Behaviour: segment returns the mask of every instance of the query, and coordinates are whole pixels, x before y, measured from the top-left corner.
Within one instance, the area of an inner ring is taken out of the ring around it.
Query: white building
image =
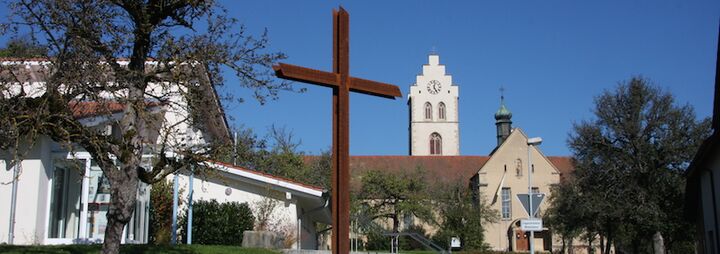
[[[53,141],[45,136],[40,136],[34,144],[22,144],[28,149],[20,163],[12,164],[13,154],[9,151],[0,151],[0,204],[0,243],[25,244],[61,244],[99,242],[103,240],[110,197],[107,181],[89,153],[78,147],[69,148]],[[329,223],[330,215],[327,204],[328,197],[322,189],[237,167],[210,162],[207,166],[216,167],[220,173],[212,177],[195,177],[194,182],[194,199],[215,199],[219,201],[253,202],[268,194],[282,203],[276,211],[279,220],[287,221],[288,227],[294,227],[299,239],[292,247],[311,249],[317,248],[315,222]],[[210,100],[210,111],[219,114],[196,114],[195,124],[186,123],[181,120],[193,115],[180,93],[171,91],[164,93],[168,103],[148,103],[148,111],[160,120],[152,124],[150,139],[145,141],[148,145],[161,143],[160,138],[167,133],[173,133],[171,144],[180,146],[190,143],[229,138],[229,129],[213,86],[208,82],[199,81],[198,86],[208,86],[201,89]],[[100,106],[93,102],[80,101],[72,104],[73,117],[83,124],[112,135],[118,130],[112,123],[121,117],[125,106],[116,102],[102,108],[108,114],[98,114]],[[138,189],[135,214],[124,230],[122,243],[144,243],[148,241],[149,199],[150,187],[141,183]],[[48,61],[2,61],[3,65],[16,65],[28,72],[27,86],[39,88],[28,92],[28,96],[40,96],[43,92],[43,67]],[[151,168],[150,161],[155,154],[149,152],[143,158],[145,168]],[[189,190],[186,173],[181,172],[180,183],[185,190]],[[148,90],[156,89],[163,86],[152,86]]]
[[[458,108],[459,96],[458,86],[453,84],[451,75],[446,74],[445,66],[439,63],[439,54],[430,54],[427,64],[422,66],[422,73],[416,77],[416,82],[411,86],[408,96],[408,102],[410,118],[409,132],[410,136],[410,155],[460,155]]]

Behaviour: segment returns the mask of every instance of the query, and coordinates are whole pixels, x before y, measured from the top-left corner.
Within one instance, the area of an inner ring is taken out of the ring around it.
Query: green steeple
[[[497,146],[499,147],[509,136],[512,130],[512,124],[511,117],[512,119],[512,114],[505,105],[504,100],[504,95],[501,95],[501,104],[499,110],[495,114],[497,133]],[[505,89],[501,88],[501,92]]]
[[[495,119],[499,121],[500,120],[510,120],[512,116],[512,114],[506,107],[504,101],[504,96],[501,96],[501,103],[500,107],[496,113],[495,114]]]

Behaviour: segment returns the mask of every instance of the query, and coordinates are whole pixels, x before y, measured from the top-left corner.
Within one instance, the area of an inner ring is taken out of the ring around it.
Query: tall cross
[[[335,254],[349,252],[350,217],[349,172],[349,91],[356,92],[393,99],[401,96],[399,88],[393,85],[349,76],[349,15],[341,6],[338,10],[333,10],[333,72],[326,72],[288,64],[280,63],[273,67],[278,77],[291,80],[333,88],[333,119],[332,158],[332,225],[332,249]]]

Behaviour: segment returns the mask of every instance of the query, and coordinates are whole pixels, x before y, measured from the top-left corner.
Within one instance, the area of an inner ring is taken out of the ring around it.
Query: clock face
[[[442,87],[440,82],[436,80],[431,80],[427,85],[428,92],[429,92],[432,94],[436,94],[440,92]]]

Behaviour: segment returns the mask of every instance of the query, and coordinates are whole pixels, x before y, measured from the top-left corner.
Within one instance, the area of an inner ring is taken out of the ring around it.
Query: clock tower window
[[[425,119],[428,120],[432,120],[432,105],[428,102],[426,102],[425,105]]]
[[[444,103],[442,102],[440,102],[438,106],[438,119],[443,120],[447,119],[446,118],[446,108]]]
[[[432,133],[430,137],[430,143],[429,141],[430,149],[430,155],[442,155],[442,137],[437,133]]]

